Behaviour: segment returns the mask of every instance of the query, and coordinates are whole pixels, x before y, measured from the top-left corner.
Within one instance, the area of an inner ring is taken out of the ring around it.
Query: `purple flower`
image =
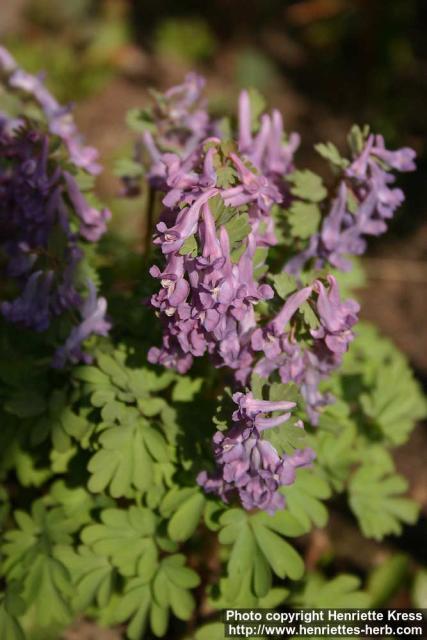
[[[157,226],[158,233],[154,240],[154,244],[160,245],[161,249],[164,254],[168,254],[179,250],[187,238],[194,234],[197,230],[202,206],[204,204],[218,192],[214,189],[209,189],[197,198],[192,205],[181,210],[176,219],[176,224],[169,228],[164,222],[160,222]]]
[[[408,147],[401,148],[396,151],[390,151],[385,148],[384,136],[378,135],[375,138],[375,143],[372,148],[371,153],[386,163],[389,167],[398,171],[409,172],[416,170],[415,160],[416,154],[414,150]]]
[[[154,94],[155,104],[148,114],[152,121],[152,130],[143,132],[136,142],[134,156],[136,161],[148,166],[147,177],[150,183],[154,188],[169,192],[165,202],[165,206],[175,206],[179,200],[182,191],[194,177],[191,173],[192,165],[197,162],[199,146],[214,132],[214,126],[209,117],[202,95],[205,83],[202,77],[194,73],[188,73],[182,84],[171,88],[162,95]],[[124,178],[125,192],[129,196],[138,193],[139,189],[130,178]],[[144,149],[147,155],[147,163],[143,153]]]
[[[233,399],[239,408],[231,415],[235,424],[227,433],[217,431],[213,439],[214,456],[217,468],[214,475],[210,476],[205,472],[199,473],[198,482],[208,493],[214,492],[227,502],[233,493],[237,493],[244,509],[251,510],[257,508],[272,514],[285,506],[284,498],[278,491],[281,486],[292,484],[295,479],[295,471],[297,467],[310,465],[314,458],[314,453],[310,448],[293,454],[280,456],[270,442],[262,438],[262,432],[286,422],[291,416],[290,411],[295,407],[295,403],[286,401],[273,402],[254,399],[251,393],[235,393]],[[286,411],[277,417],[268,417],[264,415],[277,411]],[[303,428],[303,424],[297,421],[297,426]]]
[[[45,87],[40,76],[31,75],[21,69],[7,50],[0,46],[0,75],[4,74],[6,78],[6,84],[11,89],[21,91],[34,99],[44,112],[51,133],[60,137],[68,149],[70,160],[77,166],[94,175],[100,173],[101,167],[96,161],[99,153],[92,147],[84,146],[80,135],[70,112],[70,108],[61,106]]]
[[[318,292],[317,308],[321,325],[318,329],[311,331],[311,335],[317,340],[324,340],[329,350],[338,354],[342,354],[348,349],[348,344],[353,338],[352,326],[358,321],[357,315],[359,311],[360,307],[358,303],[351,299],[341,303],[337,282],[333,275],[329,275],[327,278],[329,285],[329,290],[327,293],[324,286],[321,281],[317,281],[314,286]]]
[[[257,175],[246,167],[240,158],[235,154],[231,152],[230,156],[237,170],[241,184],[236,187],[232,187],[223,191],[222,195],[227,206],[239,206],[255,202],[262,213],[270,210],[273,204],[282,202],[282,197],[279,191],[274,184],[269,182],[268,178],[262,175]]]
[[[333,266],[342,270],[347,270],[352,266],[346,257],[352,255],[360,255],[366,250],[366,237],[382,235],[387,229],[387,221],[392,218],[396,210],[404,202],[404,194],[399,188],[392,188],[396,177],[390,173],[392,169],[405,172],[415,170],[415,153],[412,149],[404,148],[394,151],[386,151],[383,136],[370,135],[365,142],[364,147],[345,170],[329,212],[324,218],[320,231],[311,237],[308,247],[285,264],[285,270],[291,273],[298,274],[309,260],[313,260],[315,268],[321,268],[328,262]],[[350,199],[353,205],[350,211]]]
[[[283,383],[293,382],[299,385],[312,424],[318,424],[319,409],[334,400],[330,394],[322,394],[318,388],[320,382],[340,366],[342,357],[354,336],[352,328],[357,321],[359,306],[354,300],[341,301],[336,280],[333,276],[328,276],[328,291],[320,280],[316,281],[311,287],[306,287],[289,296],[279,313],[262,329],[257,327],[251,335],[251,345],[254,352],[263,354],[254,365],[254,372],[266,378],[277,370]],[[312,341],[307,341],[304,348],[296,340],[292,326],[295,315],[303,304],[308,301],[319,319],[319,328],[310,330]],[[317,292],[317,301],[313,298]]]
[[[239,96],[239,130],[238,134],[239,150],[249,159],[251,163],[278,186],[282,192],[287,190],[283,181],[283,176],[291,172],[294,168],[293,157],[300,143],[300,136],[293,132],[286,143],[284,139],[283,122],[280,112],[274,110],[271,116],[264,114],[261,119],[261,125],[257,134],[252,135],[252,118],[249,94],[244,90]]]
[[[83,342],[89,337],[93,335],[106,336],[111,328],[110,322],[106,320],[105,316],[107,307],[107,303],[104,297],[97,298],[95,286],[91,281],[88,281],[88,296],[83,302],[79,310],[81,317],[81,323],[73,328],[64,345],[57,349],[53,361],[54,368],[62,368],[66,362],[76,363],[82,361],[89,363],[93,360],[82,349]]]
[[[40,332],[46,331],[58,317],[72,321],[75,311],[81,312],[85,321],[79,328],[79,332],[73,331],[67,344],[58,353],[57,359],[64,359],[68,354],[73,362],[83,353],[76,347],[83,334],[89,335],[90,329],[99,334],[106,331],[109,324],[95,321],[106,301],[101,298],[96,312],[87,308],[89,303],[82,303],[82,287],[79,281],[80,266],[84,257],[84,251],[79,242],[79,235],[86,239],[96,240],[104,230],[104,220],[108,214],[98,212],[89,206],[72,176],[63,170],[56,157],[51,153],[48,135],[30,128],[24,119],[18,127],[9,127],[4,119],[0,124],[0,241],[0,247],[5,258],[5,275],[13,281],[18,292],[14,300],[4,300],[1,304],[1,312],[7,321]],[[88,300],[93,301],[92,292]]]
[[[74,209],[81,222],[80,229],[80,234],[87,240],[91,242],[96,242],[106,232],[106,222],[110,219],[111,215],[110,211],[106,209],[99,210],[89,204],[80,190],[74,178],[68,172],[64,172],[64,177],[67,187],[67,194],[70,199]]]
[[[154,348],[149,351],[150,361],[178,367],[183,371],[190,366],[193,358],[209,353],[217,366],[228,366],[237,371],[240,379],[249,373],[253,356],[249,347],[249,333],[255,326],[254,305],[273,296],[271,286],[254,280],[254,254],[263,241],[254,233],[250,233],[245,242],[246,247],[237,263],[232,262],[228,233],[225,228],[217,229],[211,210],[211,200],[220,196],[227,206],[230,190],[220,188],[216,185],[217,177],[215,163],[218,153],[219,139],[209,138],[208,143],[200,148],[196,165],[173,154],[164,154],[161,161],[165,167],[163,188],[167,191],[162,203],[166,206],[153,243],[159,246],[166,259],[166,265],[161,268],[155,267],[150,270],[152,276],[159,279],[162,289],[151,298],[151,303],[158,311],[164,325],[163,345],[160,349]],[[245,202],[254,203],[255,208],[262,202],[261,217],[271,207],[275,198],[280,199],[279,191],[264,179],[246,168],[234,153],[229,156],[237,168],[242,184],[238,187],[240,195]],[[180,255],[184,243],[193,236],[199,255]],[[178,201],[182,208],[176,207]]]
[[[25,284],[21,295],[11,302],[3,302],[1,306],[1,310],[4,317],[10,322],[29,328],[33,329],[38,332],[44,331],[49,327],[50,321],[50,299],[53,277],[52,271],[44,274],[40,271],[36,271],[30,276]]]

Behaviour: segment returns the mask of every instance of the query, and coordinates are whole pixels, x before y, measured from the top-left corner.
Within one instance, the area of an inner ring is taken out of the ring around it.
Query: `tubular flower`
[[[404,195],[401,189],[393,187],[396,178],[390,171],[409,172],[415,170],[415,152],[407,147],[392,151],[386,150],[383,136],[371,134],[366,140],[360,153],[354,156],[349,166],[345,169],[329,212],[325,217],[319,232],[311,237],[308,247],[289,261],[284,269],[290,273],[298,274],[309,260],[313,260],[315,268],[322,268],[326,263],[345,271],[352,267],[346,256],[363,254],[366,249],[366,237],[371,236],[379,236],[387,230],[387,221],[392,218],[396,210],[404,202]]]
[[[249,372],[253,355],[244,346],[256,324],[254,310],[256,304],[273,296],[271,286],[255,281],[253,261],[257,248],[264,243],[248,226],[248,236],[241,241],[241,258],[234,258],[228,230],[219,224],[212,212],[218,204],[227,216],[236,216],[241,211],[246,214],[246,205],[254,203],[258,209],[261,201],[265,211],[281,198],[280,193],[267,179],[248,170],[236,154],[232,153],[223,160],[219,139],[210,138],[199,151],[198,162],[191,166],[167,153],[164,158],[167,191],[163,201],[166,208],[158,225],[154,241],[166,258],[166,265],[161,268],[154,266],[149,273],[160,281],[161,290],[151,298],[151,303],[162,319],[164,326],[163,344],[161,348],[152,348],[149,353],[149,360],[186,371],[194,358],[209,353],[218,367],[225,365],[237,371],[241,379]],[[222,161],[227,162],[227,169],[237,170],[236,177],[241,183],[231,188],[221,188],[218,183],[218,176],[215,165]],[[198,248],[195,256],[191,251],[185,252],[185,244],[192,239]]]
[[[4,47],[0,46],[0,82],[2,78],[8,88],[22,93],[27,97],[31,97],[42,109],[49,127],[50,133],[61,138],[67,148],[71,162],[89,173],[96,175],[101,172],[101,165],[97,163],[98,153],[95,148],[84,145],[71,113],[70,107],[61,106],[44,85],[42,78],[28,73],[21,69],[11,55]]]
[[[109,216],[107,209],[100,212],[88,204],[71,174],[64,170],[55,152],[51,150],[48,135],[30,128],[23,119],[19,126],[3,120],[0,125],[0,249],[4,257],[4,267],[5,273],[17,294],[14,300],[4,300],[1,304],[1,311],[6,320],[37,332],[46,331],[56,317],[82,309],[85,285],[79,281],[79,268],[84,258],[83,241],[93,241],[98,239],[105,229],[105,221]],[[93,299],[94,291],[89,297]]]
[[[198,482],[208,493],[216,493],[226,502],[236,493],[246,510],[257,508],[272,514],[278,509],[283,509],[285,505],[285,498],[279,491],[280,487],[294,483],[296,468],[310,465],[315,456],[311,449],[300,450],[291,455],[284,454],[280,456],[268,440],[262,438],[262,433],[289,420],[292,410],[295,406],[294,402],[273,402],[254,399],[251,393],[235,393],[232,398],[238,407],[231,417],[236,424],[224,433],[219,431],[214,435],[213,442],[214,459],[217,467],[215,472],[211,477],[206,471],[199,473]],[[265,417],[265,413],[282,412],[276,417]],[[298,422],[297,426],[303,428],[302,422]]]
[[[65,365],[67,361],[74,363],[82,361],[89,364],[93,359],[82,350],[82,344],[86,339],[92,335],[107,336],[112,324],[105,317],[107,306],[105,298],[96,296],[96,288],[92,282],[88,280],[88,295],[86,299],[82,301],[78,309],[81,319],[81,323],[73,328],[64,345],[58,348],[54,356],[53,362],[53,366],[57,368],[61,368]]]
[[[252,333],[251,344],[254,351],[263,354],[254,366],[254,371],[267,379],[274,371],[278,371],[282,383],[294,382],[299,385],[306,404],[306,408],[312,424],[318,424],[319,409],[334,400],[329,394],[322,394],[318,388],[320,381],[328,376],[340,366],[343,356],[354,336],[352,329],[358,318],[359,305],[352,299],[341,302],[336,279],[330,275],[327,279],[329,287],[327,291],[319,279],[310,287],[306,287],[289,296],[279,313],[262,329],[258,328]],[[302,305],[310,300],[319,323],[318,328],[309,330],[312,340],[306,342],[304,348],[295,339],[291,330],[286,328]],[[317,301],[313,300],[317,293]]]
[[[152,157],[157,186],[163,193],[164,210],[154,238],[166,261],[161,267],[153,266],[149,273],[160,282],[160,290],[152,296],[151,303],[164,324],[162,346],[150,348],[149,361],[186,372],[195,358],[208,354],[216,366],[231,367],[238,383],[245,384],[252,370],[267,378],[277,370],[283,382],[295,382],[301,386],[312,422],[317,422],[319,408],[331,401],[331,396],[318,392],[319,382],[339,365],[343,354],[352,338],[351,325],[356,319],[358,307],[352,300],[341,304],[335,280],[328,279],[328,292],[320,281],[295,292],[271,321],[259,327],[254,306],[273,297],[272,287],[254,278],[255,253],[261,248],[275,243],[271,208],[287,197],[278,176],[292,169],[292,158],[282,138],[282,124],[277,112],[262,119],[260,130],[255,136],[252,132],[249,95],[244,92],[240,97],[239,152],[231,145],[224,145],[219,138],[211,136],[188,154],[164,152],[153,146],[153,138],[146,138],[147,148]],[[315,307],[320,326],[309,334],[304,349],[286,326],[307,300]],[[244,212],[250,231],[240,244],[240,257],[235,257],[228,229],[220,220],[226,220],[234,213]],[[332,247],[345,214],[347,187],[343,184],[324,233],[325,243]],[[218,212],[218,202],[227,215]],[[339,311],[339,320],[333,316]]]
[[[252,131],[252,112],[249,93],[246,91],[242,91],[239,98],[239,128],[238,135],[239,151],[259,170],[283,191],[288,192],[283,177],[294,169],[294,154],[300,143],[300,136],[295,133],[290,134],[289,138],[285,141],[282,117],[279,111],[273,110],[271,115],[263,114],[258,132],[254,135]]]

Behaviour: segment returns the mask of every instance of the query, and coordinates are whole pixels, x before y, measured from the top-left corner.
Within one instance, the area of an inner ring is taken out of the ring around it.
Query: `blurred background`
[[[76,102],[76,119],[89,142],[99,148],[106,169],[99,180],[99,192],[117,214],[111,225],[121,227],[126,206],[134,221],[138,213],[134,203],[125,203],[117,198],[121,186],[113,171],[114,163],[131,149],[132,137],[125,124],[126,110],[147,104],[149,87],[164,88],[180,81],[188,70],[195,69],[207,76],[207,92],[217,112],[234,110],[240,87],[255,86],[283,113],[287,131],[298,130],[304,139],[296,161],[321,172],[312,146],[320,141],[332,140],[342,148],[351,123],[368,124],[385,135],[388,147],[412,145],[418,152],[418,171],[400,180],[408,196],[386,236],[371,243],[365,260],[366,282],[359,292],[364,319],[373,321],[406,353],[425,388],[427,381],[427,88],[427,1],[423,0],[213,0],[204,3],[193,0],[87,0],[0,0],[0,39],[29,71],[46,70],[48,85],[62,102]],[[405,553],[409,551],[417,562],[427,565],[427,546],[420,541],[420,531],[426,533],[427,498],[426,429],[420,424],[409,443],[397,453],[399,470],[409,477],[412,495],[424,504],[424,529],[406,532],[402,539],[381,545],[362,540],[350,523],[333,519],[326,531],[315,534],[313,550],[333,544],[336,554],[365,570],[380,566],[390,555],[391,548],[398,553],[394,568],[395,591],[391,594],[397,606],[405,606]],[[427,599],[427,573],[418,586]],[[85,638],[81,627],[66,638]]]

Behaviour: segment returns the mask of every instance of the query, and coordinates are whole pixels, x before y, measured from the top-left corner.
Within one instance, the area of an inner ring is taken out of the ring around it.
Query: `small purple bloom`
[[[91,358],[83,352],[82,345],[85,340],[92,335],[107,336],[111,326],[110,322],[106,320],[105,316],[107,307],[107,303],[104,297],[97,298],[96,289],[92,282],[88,280],[88,296],[83,302],[79,310],[82,319],[80,324],[73,328],[63,347],[58,348],[54,356],[53,365],[56,368],[62,368],[66,362],[76,363],[82,361],[87,363],[91,362]]]
[[[233,399],[239,407],[231,417],[236,424],[227,432],[216,432],[213,439],[214,456],[217,467],[215,474],[210,477],[205,471],[199,474],[197,481],[208,493],[212,492],[218,494],[226,503],[234,492],[238,495],[243,507],[248,510],[261,509],[271,514],[285,506],[285,499],[278,491],[281,486],[292,484],[295,479],[295,468],[310,465],[314,458],[314,452],[310,449],[298,451],[291,455],[284,454],[280,457],[269,441],[262,438],[262,432],[281,424],[289,419],[295,403],[286,401],[273,402],[254,399],[251,393],[235,393]],[[276,418],[264,416],[275,411],[286,411]],[[302,428],[302,423],[296,423]]]
[[[70,108],[61,106],[45,87],[41,77],[29,74],[20,68],[16,62],[6,49],[0,46],[0,71],[6,75],[6,83],[9,88],[23,92],[33,98],[39,105],[45,114],[51,133],[60,137],[68,148],[70,159],[75,165],[94,175],[100,173],[101,167],[97,162],[98,152],[92,147],[84,146],[80,135],[70,112]]]
[[[67,193],[70,199],[74,209],[81,221],[80,232],[85,239],[91,242],[96,242],[106,232],[106,222],[110,219],[111,215],[110,211],[106,209],[99,210],[89,204],[79,188],[76,181],[68,172],[64,172],[64,177],[67,187]]]
[[[302,270],[308,261],[313,260],[315,268],[321,268],[328,262],[333,266],[341,270],[347,270],[352,266],[347,257],[353,255],[360,255],[366,250],[366,237],[382,235],[387,229],[387,221],[392,218],[395,212],[404,200],[404,193],[398,188],[391,188],[395,181],[395,176],[391,174],[390,170],[406,172],[415,170],[415,152],[407,147],[394,151],[386,151],[383,136],[369,135],[361,152],[353,158],[351,164],[345,169],[335,197],[329,212],[324,219],[320,231],[312,236],[306,249],[292,258],[285,266],[285,270],[296,275]],[[350,208],[350,198],[353,204]]]

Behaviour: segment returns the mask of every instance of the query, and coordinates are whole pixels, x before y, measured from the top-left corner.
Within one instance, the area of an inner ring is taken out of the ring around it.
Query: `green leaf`
[[[53,623],[64,625],[70,622],[72,618],[72,613],[70,602],[73,591],[69,573],[63,563],[53,557],[41,553],[36,556],[31,564],[23,581],[24,586],[23,597],[27,604],[34,606],[36,614],[37,623],[42,627],[47,627]]]
[[[198,244],[195,235],[193,234],[186,239],[182,245],[179,250],[179,255],[188,255],[195,258],[198,254]]]
[[[286,177],[292,185],[291,189],[291,193],[295,196],[304,200],[317,203],[323,200],[326,196],[327,192],[320,177],[314,173],[308,170],[301,171],[296,171]]]
[[[320,467],[324,470],[329,483],[337,491],[342,491],[350,475],[352,468],[359,458],[359,453],[356,448],[355,442],[356,438],[356,428],[352,423],[337,433],[333,433],[322,431],[322,418],[325,419],[323,414],[319,424],[319,429],[315,436],[315,441],[316,459]],[[335,415],[331,413],[331,419]]]
[[[6,640],[25,640],[25,636],[17,617],[25,611],[25,604],[19,594],[14,592],[10,585],[7,590],[0,597],[0,638],[4,638]]]
[[[235,249],[249,234],[251,230],[251,226],[249,222],[249,217],[247,213],[242,213],[236,215],[229,221],[224,225],[229,237],[231,247]]]
[[[289,383],[278,383],[276,382],[269,385],[268,390],[269,400],[274,402],[279,401],[285,400],[290,401],[296,403],[297,407],[301,407],[303,403],[300,391],[297,385],[293,382]]]
[[[199,524],[202,516],[206,500],[200,491],[197,491],[181,503],[171,518],[168,524],[168,534],[171,539],[178,542],[185,541],[191,537]]]
[[[38,487],[47,481],[52,475],[52,471],[49,467],[39,466],[39,460],[33,451],[23,449],[16,440],[14,444],[7,452],[7,457],[8,465],[14,467],[20,484],[25,487],[33,486]]]
[[[375,380],[366,393],[361,396],[361,405],[365,413],[380,429],[386,438],[395,446],[406,442],[416,420],[425,416],[426,410],[426,403],[419,393],[411,371],[403,358],[397,358],[378,369]]]
[[[269,591],[267,595],[259,599],[257,604],[260,608],[269,609],[274,609],[278,607],[288,598],[289,594],[289,590],[282,587],[274,587]]]
[[[268,251],[268,247],[258,247],[255,252],[253,259],[253,275],[255,280],[259,280],[268,272],[269,268],[267,263]]]
[[[251,128],[253,132],[258,131],[260,125],[259,121],[260,117],[266,109],[267,104],[265,99],[261,93],[254,87],[249,87],[248,92],[250,105],[251,119]]]
[[[216,169],[217,179],[216,183],[218,188],[226,189],[234,185],[236,181],[237,176],[235,168],[229,165],[222,165]]]
[[[195,604],[194,599],[187,588],[199,585],[199,578],[195,572],[184,566],[185,557],[179,554],[164,558],[161,562],[153,579],[147,582],[145,576],[141,575],[131,579],[126,584],[123,595],[118,602],[115,616],[117,622],[124,622],[130,618],[127,633],[131,640],[139,640],[143,635],[149,621],[153,634],[159,637],[165,635],[168,625],[170,608],[179,619],[187,620],[191,617]]]
[[[414,607],[425,609],[427,608],[427,570],[419,569],[416,574],[412,590],[412,603]]]
[[[129,380],[127,370],[123,363],[119,361],[117,353],[110,355],[103,353],[98,353],[97,360],[100,370],[108,376],[113,384],[122,389],[127,391]]]
[[[328,499],[331,493],[327,483],[320,475],[318,470],[314,469],[298,469],[296,472],[296,480],[292,485],[281,487],[281,493],[285,496],[287,509],[298,521],[305,530],[309,531],[313,525],[320,527],[325,526],[328,518],[328,512],[322,501]]]
[[[291,419],[287,422],[277,427],[268,429],[264,433],[264,438],[270,442],[281,456],[285,453],[290,454],[294,453],[296,448],[303,448],[307,446],[307,438],[304,429],[296,423],[296,421]]]
[[[365,141],[369,134],[369,126],[365,124],[363,128],[355,124],[352,127],[348,135],[348,143],[353,155],[359,155],[363,149]]]
[[[371,572],[368,579],[367,590],[370,596],[370,606],[374,608],[385,606],[390,602],[391,598],[401,590],[402,586],[406,584],[410,569],[410,559],[407,555],[399,553],[392,556],[383,561],[376,567]]]
[[[290,454],[294,453],[295,449],[307,446],[307,437],[305,431],[297,417],[292,415],[289,419],[282,424],[278,426],[264,431],[263,437],[273,445],[280,455],[284,453]],[[302,401],[298,388],[294,383],[282,384],[284,383],[272,383],[269,388],[269,400],[274,402],[285,400],[295,402],[297,407],[301,407]],[[281,412],[273,412],[273,416],[279,416]]]
[[[321,218],[320,208],[317,204],[310,202],[295,201],[291,206],[288,212],[288,219],[290,226],[292,236],[304,239],[308,238],[317,232]]]
[[[155,571],[157,566],[157,550],[154,538],[157,523],[154,514],[148,509],[132,506],[128,510],[116,509],[106,509],[101,512],[100,516],[102,524],[93,524],[84,528],[81,535],[82,541],[98,556],[104,556],[110,558],[112,563],[123,576],[131,576],[139,573],[144,574],[148,581]]]
[[[106,374],[96,367],[92,366],[81,366],[74,369],[72,373],[73,377],[77,380],[95,385],[102,386],[108,388],[111,386],[110,379]]]
[[[232,545],[227,567],[228,575],[225,586],[227,599],[234,603],[238,602],[240,606],[254,606],[258,598],[266,596],[271,588],[272,578],[272,571],[280,578],[289,577],[295,580],[300,578],[304,570],[304,564],[299,555],[291,545],[283,539],[283,535],[300,535],[304,529],[292,518],[279,513],[272,517],[262,513],[250,515],[239,509],[232,509],[225,512],[220,518],[221,530],[218,538],[221,544]]]
[[[46,408],[46,402],[44,397],[35,391],[29,390],[23,391],[18,390],[11,395],[10,399],[5,402],[4,405],[5,410],[21,418],[25,418],[37,416],[43,413]]]
[[[304,572],[304,562],[294,548],[279,535],[257,520],[253,520],[251,524],[258,546],[262,552],[271,568],[278,577],[283,578],[288,577],[293,580],[297,580],[301,578]]]
[[[285,537],[298,537],[306,533],[306,527],[289,511],[291,510],[285,508],[285,509],[276,511],[274,515],[267,514],[264,512],[259,512],[251,516],[251,522],[260,524]]]
[[[147,424],[145,420],[141,418],[130,423],[111,427],[102,432],[99,439],[100,450],[89,460],[88,469],[92,475],[88,484],[88,488],[95,493],[102,492],[108,487],[111,495],[116,498],[131,495],[132,490],[147,491],[155,481],[154,472],[156,463],[168,462],[167,444],[162,434]]]
[[[57,544],[71,544],[71,535],[79,525],[67,518],[62,508],[58,507],[48,510],[40,499],[33,502],[31,515],[21,511],[15,511],[13,515],[19,528],[5,531],[2,551],[4,556],[3,571],[9,580],[15,579],[20,580],[29,575],[35,565],[34,564],[39,555],[43,555]]]
[[[194,398],[200,390],[203,384],[203,378],[196,378],[192,379],[187,376],[180,376],[177,381],[173,389],[172,394],[172,400],[175,402],[188,402],[194,399]]]
[[[226,206],[222,197],[219,193],[213,197],[209,199],[208,203],[211,213],[214,218],[217,229],[228,222],[238,213],[238,209],[230,206]]]
[[[310,329],[317,329],[319,326],[319,319],[314,311],[308,301],[305,301],[300,307],[300,311],[303,315],[304,321]]]
[[[79,441],[91,430],[91,426],[87,423],[86,419],[75,413],[68,405],[69,401],[65,389],[56,389],[50,395],[46,412],[34,422],[31,433],[31,443],[36,445],[42,442],[49,436],[56,451],[63,453],[71,449],[72,445],[72,439]]]
[[[51,486],[50,495],[54,502],[62,507],[65,516],[76,523],[76,529],[79,524],[84,524],[91,520],[91,511],[99,502],[82,487],[75,487],[69,488],[63,480],[58,480]],[[109,498],[103,497],[101,499],[103,503],[109,502]]]
[[[114,570],[107,557],[93,553],[91,550],[84,546],[80,546],[77,552],[71,547],[64,546],[56,548],[55,556],[67,567],[74,586],[73,609],[78,612],[84,612],[92,603],[96,603],[98,607],[105,607],[110,599],[113,591],[113,586]]]
[[[135,577],[127,582],[125,587],[123,596],[119,599],[118,604],[114,613],[114,622],[119,623],[129,620],[127,630],[127,634],[130,640],[139,640],[144,636],[148,621],[152,597],[151,596],[151,589],[143,577]]]
[[[315,145],[315,149],[324,159],[328,160],[333,167],[339,169],[345,169],[349,165],[349,161],[341,156],[336,146],[330,142],[325,143],[320,143]]]
[[[284,300],[292,293],[298,288],[296,278],[290,274],[283,272],[278,274],[270,276],[270,278],[273,283],[274,288],[280,298]]]
[[[10,508],[9,497],[8,493],[4,487],[0,485],[0,529],[3,530],[5,521],[8,517],[10,512]]]
[[[141,178],[144,174],[144,169],[141,163],[133,160],[129,158],[124,157],[117,160],[115,164],[113,174],[118,177],[137,178]]]
[[[169,581],[169,582],[182,589],[189,589],[197,587],[200,583],[200,579],[195,571],[185,566],[185,556],[181,554],[176,554],[165,559],[164,559],[162,567]]]
[[[312,608],[342,608],[346,609],[359,608],[365,608],[371,605],[369,595],[359,589],[360,585],[360,579],[355,576],[344,574],[339,575],[331,580],[326,580],[320,573],[312,573],[307,575],[303,591],[299,594],[295,596],[293,600],[296,606]]]
[[[402,476],[391,471],[386,471],[380,466],[371,463],[362,466],[354,473],[349,484],[349,501],[351,509],[358,519],[362,531],[365,536],[380,540],[386,535],[392,534],[399,535],[402,530],[402,523],[409,524],[414,524],[417,520],[419,508],[416,503],[407,498],[401,497],[407,490],[407,480]]]
[[[145,131],[156,132],[156,126],[153,121],[150,111],[146,109],[133,108],[128,111],[126,115],[126,123],[128,127],[137,133],[144,133]]]
[[[217,623],[210,623],[205,625],[196,631],[192,640],[224,640],[224,624],[219,622]]]

